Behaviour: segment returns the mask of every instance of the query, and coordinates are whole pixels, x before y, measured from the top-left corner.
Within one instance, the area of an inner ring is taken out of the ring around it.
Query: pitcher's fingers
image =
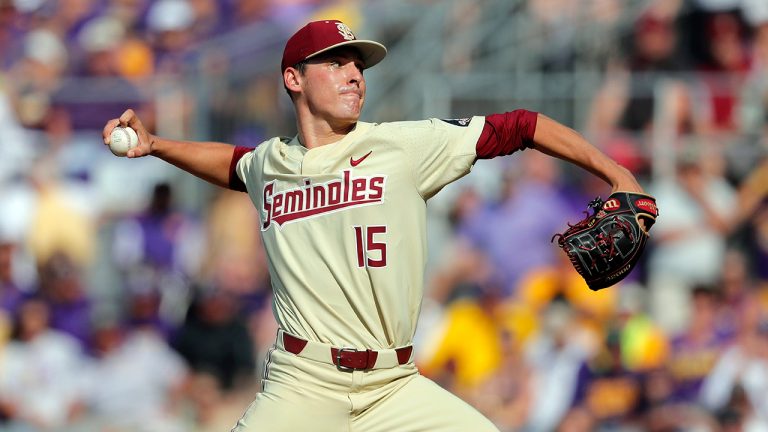
[[[136,130],[136,127],[134,126],[138,120],[134,110],[128,108],[119,118],[121,125],[125,126],[129,126]]]
[[[128,151],[126,155],[129,158],[136,158],[148,155],[148,151],[145,151],[146,147],[141,145],[139,146],[134,148]]]
[[[106,124],[104,128],[102,133],[103,137],[103,141],[106,146],[110,143],[110,136],[112,131],[119,123],[119,119],[110,119]]]

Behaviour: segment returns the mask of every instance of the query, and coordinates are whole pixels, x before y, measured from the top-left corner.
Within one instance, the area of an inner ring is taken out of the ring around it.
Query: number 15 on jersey
[[[357,265],[359,268],[368,267],[385,267],[387,263],[387,252],[386,243],[380,239],[386,232],[386,226],[354,226],[356,246]]]

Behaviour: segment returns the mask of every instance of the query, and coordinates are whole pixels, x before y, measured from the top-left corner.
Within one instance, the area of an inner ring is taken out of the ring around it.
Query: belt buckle
[[[338,348],[338,350],[334,360],[335,360],[335,364],[340,371],[348,372],[352,372],[358,369],[352,367],[348,367],[341,364],[342,353],[345,352],[355,353],[359,351],[355,348],[347,347],[341,347],[343,348]]]

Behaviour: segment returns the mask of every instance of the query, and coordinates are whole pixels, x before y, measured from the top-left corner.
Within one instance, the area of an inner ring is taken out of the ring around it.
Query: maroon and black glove
[[[556,234],[553,238],[568,256],[574,267],[585,280],[590,289],[597,290],[614,285],[626,277],[634,267],[646,246],[649,230],[655,221],[658,213],[655,199],[649,195],[627,192],[615,192],[605,201],[598,197],[587,205],[594,211],[591,215],[587,212],[586,218],[574,225],[568,224],[569,228],[563,234]]]

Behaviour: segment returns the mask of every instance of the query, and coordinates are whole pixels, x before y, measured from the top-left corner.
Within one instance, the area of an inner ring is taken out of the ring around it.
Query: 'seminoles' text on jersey
[[[352,177],[352,170],[343,170],[341,178],[334,179],[324,183],[312,183],[311,179],[305,177],[303,186],[282,191],[275,191],[275,180],[264,183],[262,207],[263,216],[262,231],[268,230],[271,225],[276,224],[280,229],[285,224],[325,214],[345,210],[352,207],[382,204],[383,200],[387,175],[380,175]]]

